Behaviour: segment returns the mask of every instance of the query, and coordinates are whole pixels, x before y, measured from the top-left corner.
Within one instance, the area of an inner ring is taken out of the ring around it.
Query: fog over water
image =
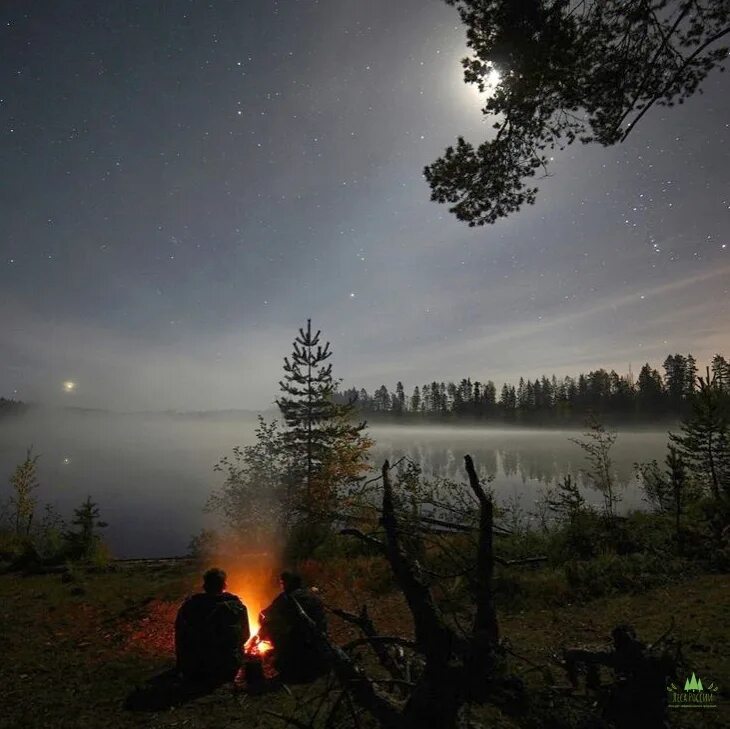
[[[197,415],[127,414],[65,410],[34,410],[24,415],[0,419],[0,497],[4,503],[10,493],[8,479],[15,465],[21,461],[29,444],[39,456],[39,503],[53,503],[66,519],[88,494],[100,505],[102,518],[109,523],[105,536],[116,557],[164,556],[184,553],[192,535],[212,521],[202,511],[210,491],[221,483],[221,475],[213,471],[214,464],[235,446],[253,443],[256,415],[244,412]],[[493,488],[498,499],[521,498],[521,506],[529,511],[540,489],[568,472],[575,475],[586,465],[581,449],[569,440],[581,436],[580,430],[566,430],[374,425],[369,431],[377,443],[371,454],[374,465],[406,455],[420,462],[425,474],[463,479],[463,454],[470,453],[483,474],[494,474]],[[618,480],[625,486],[623,508],[639,506],[641,501],[633,476],[632,463],[665,456],[666,430],[620,430],[613,454]],[[598,503],[598,496],[589,494],[589,499]]]

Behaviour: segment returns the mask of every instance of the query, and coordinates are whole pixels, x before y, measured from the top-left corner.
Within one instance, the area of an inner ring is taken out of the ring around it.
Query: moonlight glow
[[[478,85],[473,83],[465,84],[461,81],[462,86],[465,90],[471,101],[474,101],[479,104],[480,108],[484,106],[494,93],[501,80],[501,75],[496,68],[492,68],[486,78],[483,92],[479,89]]]

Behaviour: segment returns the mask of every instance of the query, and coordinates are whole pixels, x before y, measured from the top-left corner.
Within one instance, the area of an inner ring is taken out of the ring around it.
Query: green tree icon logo
[[[684,691],[703,691],[703,686],[701,680],[697,678],[694,671],[690,679],[686,679],[684,687]]]

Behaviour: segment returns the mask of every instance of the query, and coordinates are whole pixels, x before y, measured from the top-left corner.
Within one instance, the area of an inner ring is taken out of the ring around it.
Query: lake
[[[235,446],[253,442],[256,416],[240,412],[211,415],[123,414],[61,410],[40,410],[0,420],[0,497],[4,502],[10,493],[8,479],[17,463],[23,460],[26,447],[32,444],[39,458],[39,503],[53,503],[66,519],[88,494],[99,504],[102,518],[109,523],[104,535],[116,557],[172,556],[184,553],[192,535],[211,522],[202,510],[209,494],[221,481],[221,475],[213,471],[214,464]],[[482,473],[496,476],[492,486],[498,500],[520,499],[521,507],[529,511],[541,489],[567,473],[579,477],[586,464],[582,450],[569,439],[581,437],[581,431],[567,430],[375,425],[369,431],[377,443],[371,455],[374,465],[406,455],[420,462],[425,474],[464,479],[463,455],[469,453]],[[666,430],[621,430],[612,454],[618,481],[623,487],[622,509],[639,507],[643,504],[633,474],[633,462],[664,458]],[[598,505],[601,497],[590,491],[587,498]]]

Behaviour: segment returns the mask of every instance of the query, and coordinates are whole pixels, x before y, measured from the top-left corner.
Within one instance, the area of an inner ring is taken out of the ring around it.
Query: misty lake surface
[[[99,505],[102,518],[109,524],[104,537],[117,558],[183,555],[192,536],[213,522],[202,510],[211,491],[222,483],[221,475],[213,471],[214,464],[235,446],[253,443],[256,420],[252,413],[230,413],[195,415],[127,414],[65,410],[35,410],[24,415],[0,419],[0,498],[4,504],[11,491],[7,480],[30,444],[39,455],[38,517],[43,503],[52,503],[66,520],[89,494]],[[581,430],[527,429],[488,427],[375,425],[369,430],[376,443],[370,460],[378,467],[386,457],[393,461],[406,454],[421,464],[426,476],[444,476],[464,481],[463,456],[470,453],[482,474],[494,474],[493,489],[498,500],[519,499],[521,508],[529,512],[542,489],[568,473],[580,478],[580,471],[586,467],[583,451],[569,439],[581,437]],[[664,458],[667,430],[618,430],[619,436],[612,452],[617,479],[623,487],[622,509],[640,507],[643,503],[633,475],[634,462]],[[601,496],[588,491],[588,500],[598,504]]]

